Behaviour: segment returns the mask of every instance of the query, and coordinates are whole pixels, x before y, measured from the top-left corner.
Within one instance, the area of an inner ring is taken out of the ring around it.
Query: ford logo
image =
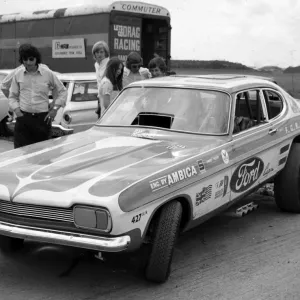
[[[244,162],[240,165],[236,169],[233,174],[230,182],[230,186],[231,190],[237,193],[240,193],[245,191],[251,187],[258,179],[262,173],[264,168],[264,164],[262,160],[260,158],[256,157],[252,157]]]

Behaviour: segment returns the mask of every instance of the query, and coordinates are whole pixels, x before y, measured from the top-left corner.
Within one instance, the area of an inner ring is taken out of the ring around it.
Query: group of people
[[[30,44],[24,44],[19,47],[19,59],[20,65],[2,80],[1,89],[9,101],[9,110],[16,115],[16,122],[14,130],[14,148],[22,147],[28,145],[49,139],[51,132],[52,121],[55,119],[58,109],[65,106],[67,97],[67,91],[64,85],[57,77],[55,73],[42,63],[40,52],[36,47]],[[107,43],[103,41],[99,41],[92,47],[92,53],[95,60],[95,68],[97,79],[99,104],[96,113],[100,117],[111,102],[123,88],[132,82],[149,78],[154,77],[164,76],[167,69],[165,62],[161,57],[154,57],[149,63],[148,68],[142,67],[143,61],[140,55],[136,52],[131,52],[128,56],[124,66],[123,62],[117,57],[110,57],[110,52]],[[49,103],[49,93],[52,92],[53,102]]]
[[[100,116],[109,105],[110,103],[124,87],[135,81],[162,76],[166,75],[167,67],[163,58],[155,56],[149,63],[148,68],[149,69],[142,67],[143,61],[140,55],[136,52],[130,52],[124,66],[123,62],[117,57],[110,57],[109,47],[105,41],[99,41],[92,47],[92,53],[95,60],[95,69],[97,77],[99,105],[96,112],[100,118]]]

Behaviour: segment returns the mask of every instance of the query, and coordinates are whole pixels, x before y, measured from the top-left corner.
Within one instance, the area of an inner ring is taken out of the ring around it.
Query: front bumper
[[[74,131],[74,129],[72,129],[66,128],[61,125],[57,124],[52,124],[51,132],[51,136],[54,137],[58,137],[68,135],[73,133]]]
[[[16,238],[27,239],[40,242],[56,244],[75,247],[99,251],[108,252],[118,252],[125,251],[129,247],[131,240],[130,236],[126,235],[118,237],[105,237],[85,234],[77,233],[67,232],[56,230],[40,228],[36,228],[22,225],[11,224],[11,223],[0,221],[0,235],[10,236]]]

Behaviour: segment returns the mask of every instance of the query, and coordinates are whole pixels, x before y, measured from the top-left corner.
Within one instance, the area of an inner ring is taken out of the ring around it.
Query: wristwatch
[[[55,109],[56,111],[61,107],[59,106],[55,106],[51,109]]]

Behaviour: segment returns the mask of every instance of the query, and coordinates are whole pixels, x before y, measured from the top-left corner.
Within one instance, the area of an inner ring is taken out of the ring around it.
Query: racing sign
[[[66,39],[52,40],[52,58],[84,58],[85,56],[85,51],[84,38],[77,38],[73,39]]]
[[[114,56],[118,56],[122,61],[126,61],[127,56],[130,52],[134,52],[141,53],[141,20],[136,18],[127,18],[125,17],[121,19],[116,19],[114,24],[111,25],[112,47],[112,51]]]

